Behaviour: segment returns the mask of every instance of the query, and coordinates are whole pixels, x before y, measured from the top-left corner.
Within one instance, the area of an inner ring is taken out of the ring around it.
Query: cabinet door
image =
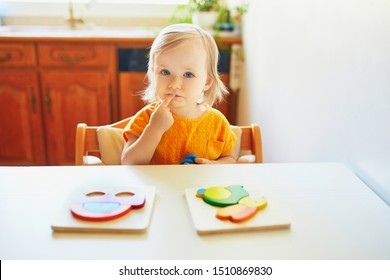
[[[44,143],[38,82],[37,74],[32,71],[15,71],[0,72],[0,129],[1,133],[0,142],[0,165],[45,165],[44,147]]]
[[[42,85],[44,104],[44,109],[48,154],[48,161],[50,165],[74,165],[75,141],[75,134],[77,123],[85,123],[89,125],[105,125],[111,122],[111,106],[110,101],[112,97],[109,74],[98,71],[66,71],[54,70],[42,72]]]
[[[142,72],[124,72],[119,74],[120,96],[120,119],[122,119],[135,115],[139,110],[145,106],[145,103],[142,101],[141,96],[142,92],[145,88],[147,79],[146,77],[146,73]]]

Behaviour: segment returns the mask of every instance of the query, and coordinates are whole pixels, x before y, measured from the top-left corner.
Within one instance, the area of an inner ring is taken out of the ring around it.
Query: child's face
[[[193,40],[189,40],[178,46],[172,49],[166,50],[159,55],[155,60],[154,69],[154,73],[156,76],[156,91],[158,97],[163,100],[173,95],[175,96],[170,103],[171,110],[178,109],[192,110],[196,105],[203,91],[209,90],[210,86],[211,80],[208,76],[206,65],[207,56],[203,45],[199,38]]]

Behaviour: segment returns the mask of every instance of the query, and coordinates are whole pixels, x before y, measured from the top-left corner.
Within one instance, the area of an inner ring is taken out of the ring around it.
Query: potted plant
[[[171,18],[171,22],[183,22],[196,24],[206,29],[215,29],[221,31],[232,31],[237,23],[238,26],[239,24],[241,16],[247,12],[248,6],[247,1],[241,1],[244,3],[239,6],[228,6],[228,0],[189,0],[188,5],[181,5],[177,6],[174,14]]]
[[[217,21],[221,7],[220,0],[189,0],[189,5],[188,3],[189,8],[192,12],[192,23],[196,24],[206,29],[213,29],[215,24]]]
[[[248,11],[249,3],[246,1],[242,1],[241,5],[237,6],[234,6],[229,9],[228,10],[228,20],[227,22],[231,23],[233,26],[233,28],[237,34],[238,35],[242,34],[241,33],[241,27],[242,16]]]

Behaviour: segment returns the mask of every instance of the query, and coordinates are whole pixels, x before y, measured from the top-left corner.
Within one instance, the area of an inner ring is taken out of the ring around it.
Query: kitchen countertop
[[[107,41],[111,42],[116,41],[120,42],[124,40],[132,40],[146,42],[152,42],[155,37],[161,28],[155,27],[108,27],[94,26],[77,29],[71,29],[65,25],[43,26],[29,25],[6,25],[4,26],[0,26],[0,42],[7,40],[27,41],[33,38],[36,40],[49,40],[53,39],[58,40],[71,40],[75,39],[78,41],[97,41],[102,42]],[[230,32],[226,33],[220,33],[215,37],[222,38],[224,43],[241,43],[241,38],[233,33]]]

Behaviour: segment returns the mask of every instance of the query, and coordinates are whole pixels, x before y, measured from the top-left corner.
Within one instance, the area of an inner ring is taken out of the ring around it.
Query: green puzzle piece
[[[223,207],[235,204],[237,204],[239,200],[245,197],[249,196],[249,193],[244,189],[242,185],[230,185],[228,186],[217,186],[208,188],[204,190],[203,197],[204,201],[209,204],[214,206]]]

